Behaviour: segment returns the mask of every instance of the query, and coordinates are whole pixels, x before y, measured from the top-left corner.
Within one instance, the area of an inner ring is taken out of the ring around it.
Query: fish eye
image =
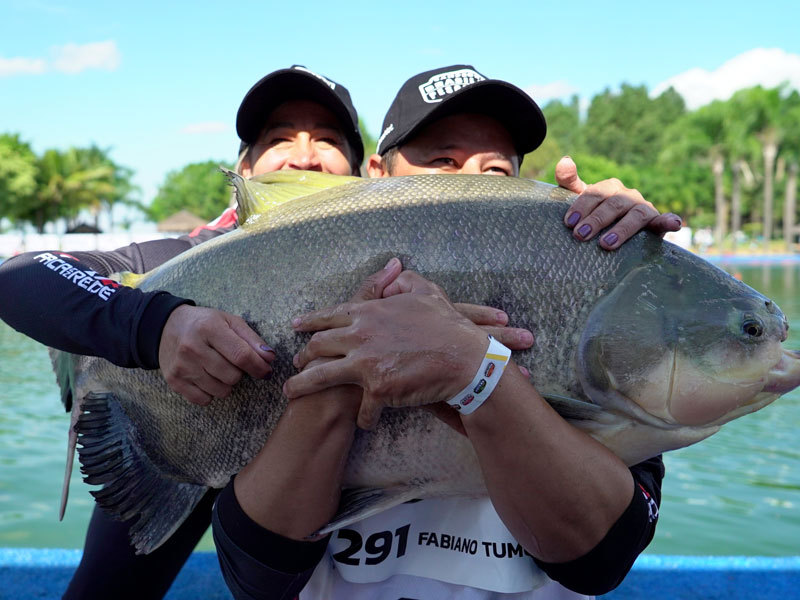
[[[763,334],[764,328],[763,323],[756,318],[752,317],[746,317],[742,326],[743,332],[747,335],[753,337],[759,337]]]

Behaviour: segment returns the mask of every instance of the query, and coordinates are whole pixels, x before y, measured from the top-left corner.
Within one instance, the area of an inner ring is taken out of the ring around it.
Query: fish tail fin
[[[128,520],[138,516],[129,529],[130,538],[138,554],[148,554],[160,546],[185,520],[209,488],[202,485],[179,482],[165,477],[144,451],[129,435],[131,422],[112,393],[90,393],[83,399],[75,429],[79,445],[78,452],[86,482],[90,484],[104,484],[102,489],[91,492],[99,506],[119,520]]]
[[[61,497],[59,512],[59,521],[62,521],[65,514],[69,493],[69,487],[73,468],[78,436],[76,429],[77,422],[80,412],[80,402],[77,402],[72,406],[68,438],[67,459]]]
[[[338,512],[328,524],[318,531],[312,537],[321,536],[384,511],[408,501],[417,499],[424,495],[420,486],[411,485],[388,488],[356,488],[343,491]]]

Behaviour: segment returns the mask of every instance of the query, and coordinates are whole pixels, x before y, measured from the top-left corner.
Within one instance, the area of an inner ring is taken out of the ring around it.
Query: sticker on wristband
[[[483,404],[492,392],[502,375],[510,357],[512,351],[491,336],[488,336],[489,344],[482,362],[472,382],[458,394],[447,402],[462,414],[470,414]]]

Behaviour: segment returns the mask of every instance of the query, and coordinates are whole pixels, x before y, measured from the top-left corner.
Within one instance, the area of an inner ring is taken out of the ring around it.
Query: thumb
[[[581,194],[586,189],[587,185],[579,178],[577,171],[577,167],[574,161],[568,156],[564,156],[557,164],[555,168],[555,177],[557,184],[561,187],[569,190],[577,194]]]
[[[371,430],[378,424],[382,410],[382,404],[374,397],[364,390],[357,420],[357,424],[359,428],[366,430]]]
[[[395,280],[402,271],[402,264],[398,258],[392,257],[382,270],[369,276],[361,285],[355,294],[351,299],[351,302],[365,301],[380,298],[385,288]]]

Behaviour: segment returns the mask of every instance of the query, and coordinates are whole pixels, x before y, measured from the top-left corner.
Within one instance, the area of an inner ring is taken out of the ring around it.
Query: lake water
[[[709,555],[754,555],[779,556],[800,554],[800,391],[792,392],[760,412],[729,423],[718,433],[697,445],[667,454],[661,516],[655,538],[647,552],[660,554]],[[93,501],[76,468],[70,484],[70,500],[63,523],[57,517],[65,461],[68,417],[62,410],[46,349],[0,322],[0,546],[81,548]],[[739,273],[744,281],[780,304],[790,321],[789,347],[800,348],[800,264],[789,263],[769,266],[723,265],[727,270]],[[214,548],[209,534],[201,542],[200,549]]]

